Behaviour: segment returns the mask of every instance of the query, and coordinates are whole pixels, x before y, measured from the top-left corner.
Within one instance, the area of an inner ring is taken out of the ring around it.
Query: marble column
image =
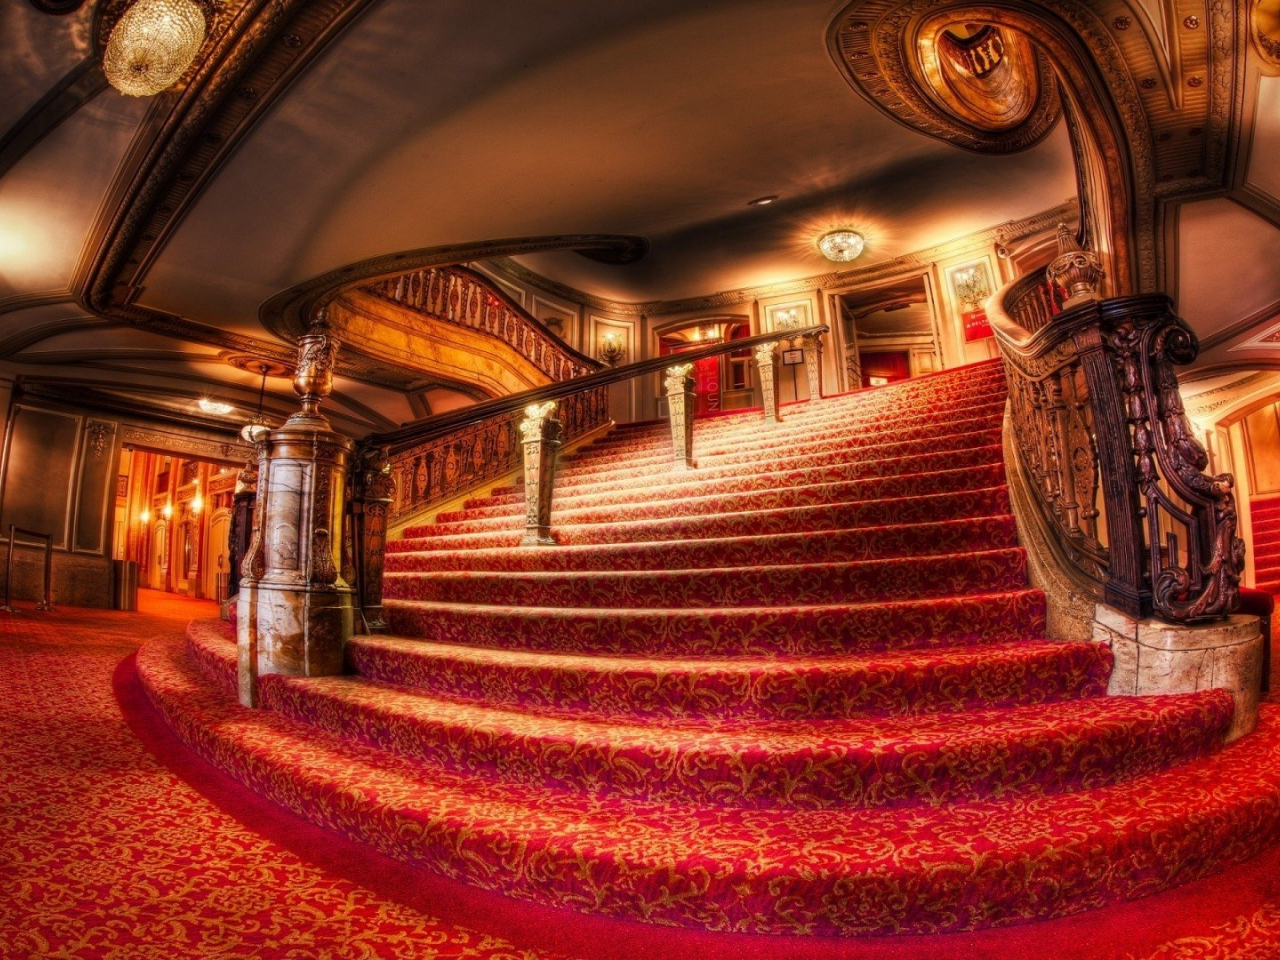
[[[259,475],[253,534],[242,568],[237,623],[240,701],[247,706],[258,705],[258,677],[267,674],[319,676],[343,673],[343,649],[353,630],[353,589],[341,575],[342,522],[347,463],[353,443],[333,431],[317,407],[330,390],[338,344],[322,320],[298,344],[298,361],[294,384],[303,408],[279,428],[268,432],[259,444]]]
[[[686,363],[666,368],[665,386],[673,448],[673,462],[680,470],[694,467],[693,452],[693,416],[696,402],[695,381],[691,374],[693,363]]]
[[[822,352],[823,345],[820,334],[813,333],[801,336],[801,345],[803,350],[810,400],[817,400],[822,398],[821,374]]]
[[[519,424],[524,446],[524,480],[526,500],[526,531],[521,543],[525,546],[536,545],[551,545],[556,542],[550,528],[556,456],[560,443],[562,424],[550,417],[557,406],[553,400],[542,404],[532,404],[525,409],[525,419]]]
[[[755,356],[762,395],[762,401],[766,423],[779,423],[777,392],[779,361],[777,350],[778,342],[770,342],[755,346]]]

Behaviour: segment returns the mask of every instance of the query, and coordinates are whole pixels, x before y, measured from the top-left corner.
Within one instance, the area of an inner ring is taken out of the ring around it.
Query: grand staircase
[[[1048,917],[1148,894],[1244,859],[1280,838],[1280,738],[1266,709],[1258,732],[1223,748],[1233,700],[1225,690],[1154,698],[1106,698],[1112,655],[1104,644],[1044,640],[1044,596],[1030,586],[1006,490],[1000,442],[1005,390],[1000,366],[989,364],[789,408],[773,427],[751,412],[698,421],[694,470],[673,471],[666,425],[622,426],[560,463],[554,518],[558,547],[521,548],[523,493],[499,487],[389,544],[384,588],[392,635],[358,637],[349,645],[347,677],[261,679],[261,711],[235,705],[235,644],[220,623],[193,623],[184,645],[155,641],[139,653],[139,669],[154,701],[185,740],[257,791],[320,824],[449,877],[551,906],[704,929],[794,934],[942,932]]]
[[[1280,496],[1255,497],[1251,502],[1251,509],[1255,576],[1257,588],[1280,598]]]

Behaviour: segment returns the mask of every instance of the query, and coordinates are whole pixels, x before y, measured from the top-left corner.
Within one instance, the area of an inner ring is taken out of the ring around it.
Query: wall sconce
[[[626,358],[626,350],[621,335],[616,332],[611,331],[603,334],[599,346],[598,358],[611,367],[615,367]]]
[[[193,515],[197,515],[203,510],[204,502],[198,483],[197,484],[196,491],[190,505],[190,508]]]
[[[166,502],[161,511],[163,517],[167,520],[172,517],[172,503]]]
[[[144,508],[138,516],[138,520],[142,525],[146,525],[150,523],[151,517],[150,511]]]
[[[799,328],[803,321],[802,311],[796,307],[786,309],[777,311],[774,315],[775,321],[775,328],[778,330],[793,330]]]

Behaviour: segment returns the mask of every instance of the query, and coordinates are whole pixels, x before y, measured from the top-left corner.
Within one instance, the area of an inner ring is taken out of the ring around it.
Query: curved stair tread
[[[247,711],[196,674],[179,641],[153,640],[142,648],[137,661],[148,691],[175,731],[207,759],[279,804],[318,824],[449,877],[553,906],[716,930],[763,933],[878,934],[963,930],[1065,914],[1151,893],[1241,861],[1280,838],[1280,719],[1265,705],[1258,731],[1209,756],[1136,779],[1085,791],[926,807],[799,811],[650,803],[590,796],[424,769],[410,760],[343,740],[268,711]]]
[[[508,546],[480,546],[469,549],[388,551],[384,567],[388,572],[505,571],[681,568],[747,566],[758,565],[762,557],[793,563],[809,560],[856,560],[959,552],[971,546],[1016,547],[1016,521],[1010,514],[917,523],[856,527],[842,529],[713,537],[695,540],[643,541],[628,543],[567,543],[530,550],[513,550]]]

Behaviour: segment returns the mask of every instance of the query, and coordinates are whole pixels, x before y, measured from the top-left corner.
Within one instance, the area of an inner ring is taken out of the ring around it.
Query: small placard
[[[782,363],[787,366],[796,365],[802,365],[804,362],[804,351],[801,349],[791,349],[782,351]]]

